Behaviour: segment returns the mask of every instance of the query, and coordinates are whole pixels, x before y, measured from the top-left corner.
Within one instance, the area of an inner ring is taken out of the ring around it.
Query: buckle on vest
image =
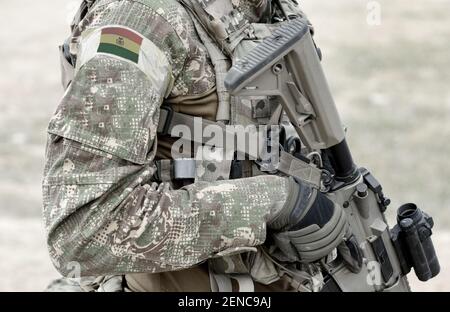
[[[196,160],[192,158],[185,158],[183,159],[164,159],[156,161],[157,172],[156,173],[156,179],[162,182],[167,182],[177,180],[194,180],[196,177]]]
[[[173,178],[176,180],[191,179],[195,179],[196,175],[196,160],[191,158],[188,158],[184,159],[177,159],[173,160]]]

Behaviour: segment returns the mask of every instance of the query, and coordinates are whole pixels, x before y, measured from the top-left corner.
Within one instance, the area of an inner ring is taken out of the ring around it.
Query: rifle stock
[[[328,195],[344,207],[354,235],[363,255],[363,269],[357,273],[351,272],[342,264],[326,269],[342,291],[410,291],[406,276],[412,264],[405,265],[404,253],[399,254],[399,247],[391,240],[391,232],[385,218],[384,213],[389,202],[384,196],[381,186],[371,173],[364,168],[358,169],[354,163],[345,139],[345,133],[318,56],[317,50],[310,33],[307,21],[299,17],[282,26],[231,68],[225,80],[225,85],[237,99],[255,96],[266,96],[277,97],[296,132],[309,153],[313,152],[328,160],[331,179],[329,182]]]

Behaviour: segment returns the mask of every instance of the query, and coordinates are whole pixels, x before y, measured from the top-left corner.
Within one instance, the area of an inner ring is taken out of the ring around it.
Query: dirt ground
[[[442,273],[430,283],[421,283],[411,278],[412,289],[424,291],[450,291],[450,250],[450,191],[448,187],[450,174],[448,163],[450,152],[450,92],[448,86],[450,71],[449,43],[450,27],[448,16],[450,0],[409,1],[395,0],[378,1],[381,8],[381,25],[375,26],[367,25],[368,1],[358,0],[324,1],[303,0],[304,9],[316,28],[316,40],[323,52],[325,69],[343,120],[348,128],[348,140],[357,163],[371,169],[383,184],[386,192],[392,199],[389,216],[392,221],[397,207],[403,202],[414,202],[434,216],[436,226],[434,239],[441,263]],[[60,85],[57,46],[67,36],[68,19],[79,1],[43,0],[0,1],[0,152],[0,291],[41,291],[56,274],[48,257],[40,219],[41,207],[41,184],[46,125],[62,94]]]

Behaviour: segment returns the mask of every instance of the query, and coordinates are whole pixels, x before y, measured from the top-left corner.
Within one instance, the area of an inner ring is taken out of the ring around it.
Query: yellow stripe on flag
[[[120,47],[124,48],[134,53],[139,54],[140,52],[140,45],[133,41],[127,38],[121,36],[110,34],[104,34],[102,35],[101,36],[101,43],[106,43],[116,45]]]

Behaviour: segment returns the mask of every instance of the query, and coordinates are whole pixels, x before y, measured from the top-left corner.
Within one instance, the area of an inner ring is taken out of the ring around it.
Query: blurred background
[[[316,29],[316,41],[324,55],[323,64],[344,122],[348,128],[348,140],[355,159],[359,165],[369,168],[382,183],[386,193],[392,200],[388,215],[393,225],[395,210],[401,203],[412,202],[433,215],[436,224],[433,239],[441,262],[442,272],[438,277],[427,283],[421,283],[411,275],[410,280],[414,291],[450,291],[450,210],[450,191],[448,186],[450,179],[450,90],[448,86],[450,75],[450,22],[448,16],[450,9],[450,0],[407,1],[401,0],[346,0],[334,1],[302,0],[302,5]],[[55,109],[62,94],[57,46],[68,36],[68,23],[80,1],[67,0],[0,0],[0,254],[0,291],[41,291],[58,274],[53,268],[47,253],[44,233],[41,221],[41,177],[43,169],[47,122]]]

